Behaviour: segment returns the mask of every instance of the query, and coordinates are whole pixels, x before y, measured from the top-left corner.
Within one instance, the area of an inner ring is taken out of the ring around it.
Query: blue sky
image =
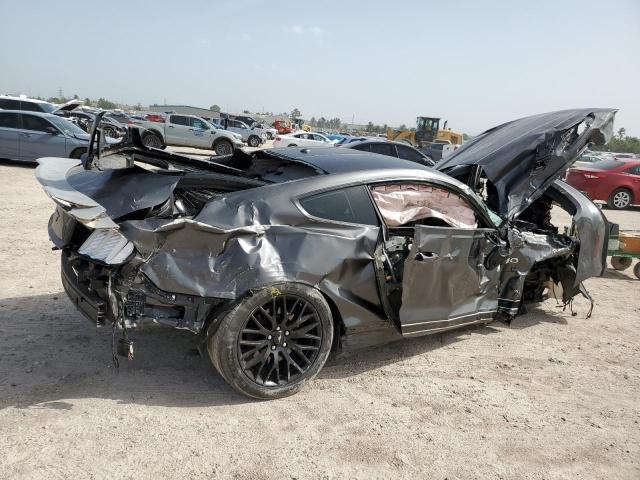
[[[61,87],[66,95],[101,97],[127,102],[186,104],[207,107],[215,102],[228,111],[287,111],[297,106],[305,116],[339,117],[344,121],[362,123],[414,124],[416,115],[433,115],[448,119],[451,128],[474,134],[499,123],[525,115],[573,107],[599,106],[620,108],[615,127],[626,127],[628,134],[640,135],[640,0],[599,1],[581,0],[551,1],[341,1],[303,2],[243,0],[197,1],[130,1],[110,0],[106,2],[1,0],[4,21],[0,34],[0,91],[53,97]]]

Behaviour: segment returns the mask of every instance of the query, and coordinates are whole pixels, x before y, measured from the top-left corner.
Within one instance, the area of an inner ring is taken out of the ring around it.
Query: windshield
[[[43,111],[47,113],[51,113],[57,109],[59,107],[52,104],[42,102],[44,103],[40,103],[39,105],[42,110]]]
[[[80,134],[84,136],[88,134],[79,127],[73,123],[65,119],[60,117],[54,116],[47,119],[52,123],[59,129],[63,132],[68,135],[74,136]]]

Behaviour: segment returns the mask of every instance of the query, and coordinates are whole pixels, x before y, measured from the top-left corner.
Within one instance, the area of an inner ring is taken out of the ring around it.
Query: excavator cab
[[[417,118],[416,133],[416,143],[421,146],[425,144],[433,142],[436,138],[438,134],[440,123],[440,118],[418,116]]]

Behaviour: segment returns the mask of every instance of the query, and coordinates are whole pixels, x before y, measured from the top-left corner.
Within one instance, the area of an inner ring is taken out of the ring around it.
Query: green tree
[[[626,135],[626,129],[623,127],[621,127],[618,131],[618,138],[620,139],[624,139]]]
[[[221,107],[219,105],[215,104],[214,104],[210,106],[209,110],[213,111],[214,112],[219,112],[221,111]]]
[[[298,108],[294,108],[291,113],[290,116],[293,121],[294,121],[300,117],[301,117],[301,113],[299,109]]]
[[[311,117],[310,121],[310,125],[314,127],[316,127],[317,123],[317,121],[315,117]]]
[[[84,104],[87,106],[92,106],[92,101],[87,96],[84,100]]]
[[[101,97],[102,98],[99,98],[96,104],[97,107],[108,110],[117,108],[117,104],[113,102]]]

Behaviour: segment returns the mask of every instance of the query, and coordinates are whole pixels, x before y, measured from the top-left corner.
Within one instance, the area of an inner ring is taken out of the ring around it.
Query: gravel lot
[[[36,183],[33,168],[1,164],[0,172],[0,478],[248,478],[401,478],[468,479],[472,478],[583,479],[640,478],[640,282],[629,272],[608,271],[605,277],[587,281],[596,304],[592,319],[585,319],[588,302],[576,299],[576,317],[549,301],[508,325],[498,323],[416,339],[331,358],[317,379],[298,395],[279,401],[255,402],[235,394],[205,360],[193,354],[193,336],[187,332],[160,329],[136,334],[137,359],[115,373],[110,360],[109,331],[96,329],[77,312],[63,293],[59,277],[59,253],[51,250],[46,227],[53,205]],[[640,229],[640,209],[622,212],[604,211],[625,229]]]

